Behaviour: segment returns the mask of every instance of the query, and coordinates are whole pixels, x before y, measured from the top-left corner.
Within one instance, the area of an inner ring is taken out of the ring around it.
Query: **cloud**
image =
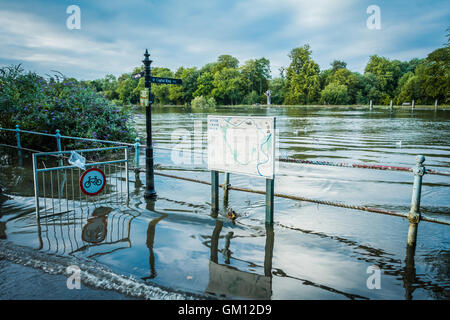
[[[5,59],[29,62],[46,66],[62,71],[66,71],[66,75],[70,75],[70,70],[76,68],[85,72],[98,74],[99,76],[109,72],[125,72],[130,67],[134,65],[131,60],[132,54],[128,48],[130,43],[125,39],[117,39],[111,43],[91,38],[87,34],[57,28],[44,19],[28,13],[0,10],[0,20],[2,24],[0,31],[0,40],[2,47],[0,58]]]
[[[174,70],[181,66],[202,66],[217,59],[220,54],[230,54],[236,57],[243,63],[250,59],[264,57],[270,59],[273,76],[278,76],[278,68],[289,65],[288,55],[291,49],[307,44],[311,45],[313,57],[322,68],[327,68],[334,59],[345,60],[351,70],[362,72],[370,55],[377,54],[393,58],[410,59],[417,55],[423,57],[444,42],[444,33],[450,12],[446,3],[435,0],[428,3],[417,2],[414,6],[409,2],[387,3],[381,4],[382,30],[368,30],[366,26],[367,15],[366,10],[372,1],[344,0],[340,1],[324,0],[273,0],[221,1],[199,0],[192,2],[178,0],[156,1],[145,1],[141,0],[104,2],[78,1],[82,14],[82,30],[68,30],[65,26],[65,5],[45,0],[39,9],[31,11],[29,2],[24,1],[0,5],[0,60],[10,63],[24,61],[34,68],[47,71],[56,69],[68,75],[88,79],[103,76],[108,73],[119,75],[124,72],[129,72],[141,63],[143,51],[148,48],[154,61],[153,66],[165,66]]]

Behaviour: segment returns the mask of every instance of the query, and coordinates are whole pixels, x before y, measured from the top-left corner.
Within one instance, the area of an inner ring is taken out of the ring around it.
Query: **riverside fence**
[[[397,171],[411,172],[413,175],[413,186],[410,211],[406,213],[372,207],[308,198],[300,196],[278,193],[274,193],[275,197],[283,198],[357,210],[406,218],[409,220],[408,247],[415,247],[417,239],[417,231],[419,222],[423,221],[450,226],[450,221],[442,219],[425,216],[420,213],[420,205],[423,175],[435,175],[450,176],[450,172],[427,169],[424,164],[425,157],[417,154],[415,167],[406,167],[383,165],[374,165],[359,163],[340,163],[325,161],[313,160],[303,160],[286,157],[277,158],[278,161],[286,163],[301,164],[321,166],[331,166],[349,168],[356,168],[374,170]],[[68,136],[62,135],[58,129],[54,134],[23,130],[17,125],[15,129],[7,128],[0,128],[0,131],[5,131],[10,132],[15,135],[15,145],[5,144],[0,145],[16,148],[19,153],[23,150],[34,152],[39,152],[41,151],[23,147],[21,143],[22,134],[42,135],[55,138],[55,143],[57,150],[54,155],[62,153],[62,139],[68,139],[96,143],[116,145],[125,147],[127,151],[134,152],[134,167],[128,166],[125,171],[132,170],[136,173],[147,171],[139,167],[141,150],[144,150],[148,146],[140,144],[140,139],[136,137],[136,143],[132,143]],[[230,175],[225,173],[225,183],[218,185],[225,190],[225,199],[227,199],[229,190],[239,191],[265,195],[265,191],[239,187],[230,184]],[[158,171],[154,171],[155,175],[198,183],[207,185],[211,185],[211,182],[186,177],[182,177],[165,173]],[[154,146],[154,149],[172,150],[174,149]]]

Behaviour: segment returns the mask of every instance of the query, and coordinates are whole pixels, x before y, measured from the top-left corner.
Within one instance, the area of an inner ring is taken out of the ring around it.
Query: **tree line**
[[[393,60],[376,55],[370,56],[363,74],[350,71],[344,61],[334,60],[328,69],[320,70],[319,66],[312,58],[312,51],[308,44],[294,49],[289,53],[290,63],[286,68],[280,68],[278,77],[271,77],[269,60],[265,58],[251,59],[240,65],[238,59],[230,55],[220,55],[216,62],[209,63],[199,69],[195,67],[190,68],[180,67],[174,72],[167,68],[159,67],[152,68],[152,76],[161,77],[173,77],[182,79],[183,84],[179,86],[159,84],[152,85],[152,92],[154,96],[154,103],[165,105],[190,105],[195,98],[223,105],[239,105],[266,104],[265,91],[272,90],[272,104],[296,105],[315,104],[345,105],[350,104],[368,104],[371,99],[374,104],[389,104],[392,99],[395,105],[414,100],[416,104],[433,104],[436,99],[442,104],[449,104],[450,80],[450,47],[448,39],[446,45],[432,52],[424,59],[415,58],[408,61]],[[123,105],[140,103],[140,91],[144,89],[144,79],[133,79],[132,74],[143,71],[143,66],[116,78],[113,74],[87,83],[114,103]]]

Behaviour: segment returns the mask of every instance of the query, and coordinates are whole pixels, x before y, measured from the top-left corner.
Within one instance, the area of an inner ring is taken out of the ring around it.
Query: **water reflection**
[[[161,216],[151,220],[148,225],[147,232],[146,244],[149,251],[149,257],[150,275],[142,278],[142,280],[146,280],[153,279],[157,276],[157,272],[155,266],[155,259],[154,246],[156,226],[159,222],[168,216],[168,214],[161,212],[155,211],[155,200],[149,199],[145,202],[147,202],[146,209],[161,215]]]
[[[405,292],[405,299],[410,300],[412,299],[413,295],[412,295],[416,287],[414,285],[417,281],[416,277],[415,260],[415,246],[407,246],[406,251],[405,265],[403,277]]]
[[[88,218],[87,224],[83,227],[82,232],[82,239],[87,242],[92,243],[99,243],[105,240],[107,233],[107,215],[114,209],[109,207],[100,207],[95,209],[93,213],[91,218]]]
[[[126,207],[122,208],[116,204],[112,206],[104,206],[96,207],[90,204],[79,205],[75,210],[37,219],[38,239],[40,244],[39,249],[51,253],[72,255],[82,253],[82,252],[90,258],[110,253],[119,250],[127,248],[131,248],[131,225],[133,220],[141,214],[137,211],[133,211]]]
[[[243,271],[229,265],[232,254],[230,250],[230,246],[234,233],[229,231],[225,236],[225,244],[223,249],[219,250],[219,242],[220,234],[222,230],[224,222],[218,218],[211,237],[211,242],[210,246],[211,250],[209,268],[209,280],[206,292],[222,296],[240,297],[250,299],[270,299],[272,295],[272,262],[274,243],[274,237],[273,226],[266,225],[266,237],[264,267],[264,275]],[[223,256],[225,264],[218,264],[218,253],[221,252]]]

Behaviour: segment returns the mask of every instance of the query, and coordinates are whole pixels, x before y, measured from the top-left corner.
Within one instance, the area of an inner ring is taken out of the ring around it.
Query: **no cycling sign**
[[[80,179],[80,187],[83,193],[89,196],[94,196],[101,192],[104,188],[106,184],[106,177],[102,170],[96,168],[87,169],[83,174]]]

